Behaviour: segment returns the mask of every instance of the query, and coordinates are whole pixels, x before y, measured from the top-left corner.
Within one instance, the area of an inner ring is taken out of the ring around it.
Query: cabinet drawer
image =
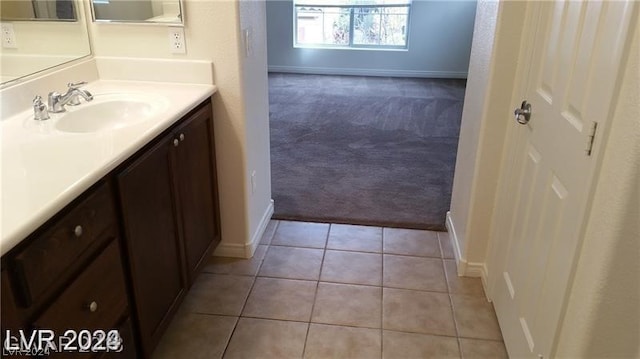
[[[108,238],[117,237],[117,222],[111,189],[107,184],[103,184],[76,205],[65,215],[14,257],[14,267],[24,306],[28,306],[35,301],[57,280],[63,279],[68,271],[83,258],[91,254],[90,248],[94,248]]]
[[[52,329],[61,334],[68,329],[78,330],[83,329],[92,330],[101,329],[105,330],[112,329],[123,316],[127,309],[127,300],[122,266],[119,248],[117,240],[113,240],[109,245],[50,306],[34,323],[35,328]]]

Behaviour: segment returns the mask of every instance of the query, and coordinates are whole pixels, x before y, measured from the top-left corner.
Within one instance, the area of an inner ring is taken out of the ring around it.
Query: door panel
[[[215,180],[215,169],[211,160],[214,153],[213,148],[213,133],[212,110],[210,104],[197,112],[180,127],[176,131],[176,136],[180,141],[179,146],[175,147],[175,159],[174,163],[177,180],[177,192],[180,200],[182,219],[183,242],[189,281],[192,285],[198,268],[209,253],[209,249],[219,241],[219,221],[216,210],[217,206],[217,192]]]
[[[163,331],[185,292],[186,287],[182,272],[177,226],[175,222],[175,209],[172,194],[172,177],[169,163],[170,145],[169,140],[165,138],[125,169],[117,176],[130,266],[143,350],[148,355],[159,340]]]
[[[509,354],[514,357],[552,357],[557,333],[581,235],[597,160],[585,152],[594,123],[598,124],[598,136],[606,128],[614,103],[620,65],[628,34],[631,14],[635,6],[633,2],[557,1],[530,3],[527,10],[537,28],[523,46],[533,46],[528,70],[523,73],[527,85],[523,97],[533,106],[530,124],[520,126],[513,122],[506,149],[511,155],[502,174],[503,192],[498,195],[497,214],[494,224],[494,238],[500,242],[491,250],[506,254],[505,259],[497,261],[492,295]],[[492,261],[500,255],[492,253]]]

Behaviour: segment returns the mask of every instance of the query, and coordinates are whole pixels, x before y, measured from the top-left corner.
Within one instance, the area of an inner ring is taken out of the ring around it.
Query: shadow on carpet
[[[272,180],[272,193],[275,203],[275,219],[329,222],[439,230],[444,230],[445,215],[449,208],[465,86],[465,80],[306,75],[271,73],[269,79]]]

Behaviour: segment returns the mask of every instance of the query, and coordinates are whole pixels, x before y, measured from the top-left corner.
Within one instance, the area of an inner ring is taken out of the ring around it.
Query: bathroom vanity
[[[19,350],[20,329],[30,333],[54,332],[56,345],[64,342],[74,357],[96,357],[133,358],[150,356],[202,266],[220,241],[221,234],[211,96],[216,91],[213,85],[154,84],[139,82],[98,81],[88,86],[96,98],[97,104],[84,104],[37,124],[26,111],[2,122],[2,217],[1,300],[2,340]],[[74,125],[71,119],[95,116],[89,106],[101,106],[100,114],[120,113],[125,123],[106,118],[93,124]],[[135,100],[151,106],[138,114],[149,118],[125,118],[130,112],[111,111],[109,106],[127,106]],[[113,330],[117,330],[122,346],[114,344]],[[76,354],[89,344],[88,353]],[[130,100],[113,100],[121,95]]]

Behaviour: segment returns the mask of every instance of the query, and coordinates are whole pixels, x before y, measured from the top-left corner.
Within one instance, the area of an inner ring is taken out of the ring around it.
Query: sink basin
[[[95,132],[112,131],[124,128],[146,120],[166,110],[167,106],[167,100],[158,96],[150,96],[142,94],[99,94],[94,96],[94,100],[77,106],[66,106],[67,111],[61,114],[55,125],[56,129],[63,132],[80,133],[88,133]]]

